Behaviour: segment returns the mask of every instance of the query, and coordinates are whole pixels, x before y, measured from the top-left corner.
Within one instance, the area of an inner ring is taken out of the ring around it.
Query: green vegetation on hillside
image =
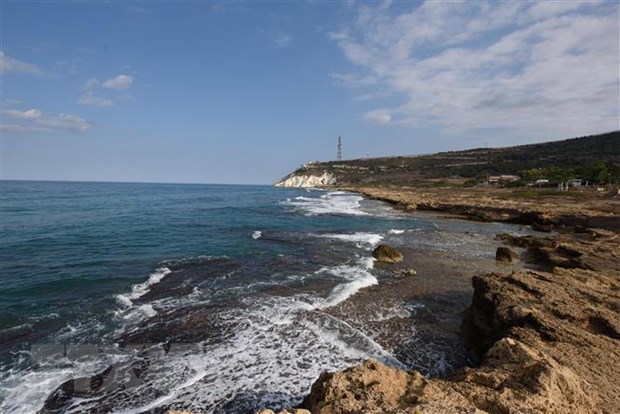
[[[482,148],[433,154],[420,156],[375,158],[338,161],[308,164],[294,173],[301,174],[330,172],[338,178],[339,184],[356,184],[373,185],[386,184],[404,186],[440,186],[446,184],[454,185],[458,179],[461,185],[472,185],[495,175],[518,175],[523,178],[518,184],[543,179],[556,183],[576,178],[588,181],[593,184],[620,183],[620,131],[559,141],[503,148]]]

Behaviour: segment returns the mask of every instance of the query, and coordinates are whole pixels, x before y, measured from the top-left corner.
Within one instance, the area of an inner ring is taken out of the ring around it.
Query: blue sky
[[[313,1],[277,2],[37,2],[3,0],[2,7],[1,71],[2,179],[27,179],[214,183],[271,183],[306,161],[335,159],[337,135],[342,135],[344,158],[415,154],[483,146],[501,146],[553,140],[619,129],[619,9],[617,1],[472,2],[335,2]]]

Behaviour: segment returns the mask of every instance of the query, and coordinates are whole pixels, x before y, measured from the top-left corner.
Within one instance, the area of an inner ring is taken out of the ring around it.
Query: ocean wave
[[[171,273],[170,269],[166,267],[161,267],[149,276],[148,280],[142,283],[138,284],[132,286],[132,291],[128,293],[120,294],[116,295],[115,298],[118,303],[126,307],[130,307],[133,306],[133,300],[137,299],[144,295],[150,291],[150,287],[158,283],[166,276]]]
[[[344,301],[362,288],[376,285],[379,281],[369,272],[373,267],[374,259],[370,257],[361,259],[356,266],[343,265],[332,267],[321,268],[316,274],[329,274],[345,280],[348,282],[337,285],[323,302],[316,307],[322,309],[334,306]]]
[[[254,239],[258,239],[262,237],[262,232],[260,231],[254,231],[252,234],[252,238]]]
[[[25,371],[17,367],[5,371],[0,379],[0,413],[27,414],[39,412],[44,402],[54,390],[58,388],[64,382],[74,378],[89,377],[100,372],[111,364],[120,363],[126,360],[126,356],[113,352],[107,353],[104,361],[97,353],[90,353],[80,354],[79,358],[68,358],[58,354],[58,346],[54,345],[46,351],[47,344],[38,346],[34,344],[31,351],[24,351],[21,358],[36,361],[39,369]],[[74,349],[79,350],[80,345],[73,345]]]
[[[390,229],[388,233],[391,234],[397,235],[402,234],[406,231],[402,229]]]
[[[317,235],[320,237],[340,240],[342,241],[355,243],[357,247],[362,248],[371,248],[375,246],[382,240],[383,240],[383,236],[379,234],[366,232],[358,232],[350,234],[327,234]]]
[[[330,192],[319,197],[308,197],[300,196],[293,199],[288,199],[282,204],[291,206],[302,213],[308,216],[325,215],[349,215],[362,216],[370,214],[360,209],[363,198],[359,195],[340,191]]]

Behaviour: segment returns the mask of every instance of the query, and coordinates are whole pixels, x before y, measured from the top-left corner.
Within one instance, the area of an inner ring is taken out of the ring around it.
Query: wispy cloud
[[[392,118],[388,110],[382,109],[373,110],[365,113],[364,118],[368,121],[372,123],[379,124],[388,124],[391,122]]]
[[[82,133],[86,132],[92,127],[91,123],[76,115],[62,113],[60,114],[48,114],[38,109],[30,109],[21,111],[13,109],[2,110],[2,114],[13,120],[13,123],[6,123],[0,124],[0,129],[5,131],[20,132],[75,132]]]
[[[124,90],[128,88],[132,85],[134,80],[133,77],[134,76],[121,74],[113,78],[107,80],[102,83],[101,86],[106,89],[110,89],[119,91]]]
[[[279,32],[276,36],[274,40],[276,47],[280,48],[284,48],[292,44],[293,38],[289,35],[283,32]]]
[[[96,78],[90,78],[84,82],[82,86],[82,90],[91,90],[99,86],[99,80]]]
[[[35,75],[40,75],[44,72],[36,65],[19,60],[11,57],[2,51],[0,51],[0,74],[11,73],[23,73]]]
[[[102,107],[109,107],[114,105],[114,101],[105,97],[101,96],[96,96],[92,91],[88,91],[79,98],[78,103],[82,105],[86,105]]]
[[[97,78],[93,77],[85,81],[81,88],[82,94],[78,100],[78,104],[85,105],[103,107],[109,107],[115,105],[116,101],[121,100],[127,100],[129,94],[125,93],[121,94],[122,91],[126,91],[133,83],[134,79],[133,76],[122,74],[102,82]],[[111,91],[117,93],[112,97],[108,96]]]
[[[551,132],[556,136],[576,135],[618,128],[618,114],[620,110],[618,66],[620,68],[618,5],[613,3],[581,2],[444,2],[428,1],[405,13],[393,11],[388,4],[356,6],[353,18],[340,30],[329,35],[355,68],[347,73],[331,74],[333,78],[357,89],[365,88],[366,92],[387,91],[404,103],[389,106],[379,100],[375,109],[363,114],[365,120],[382,124],[440,125],[443,129],[463,132],[486,128],[513,130],[536,130],[541,134]]]

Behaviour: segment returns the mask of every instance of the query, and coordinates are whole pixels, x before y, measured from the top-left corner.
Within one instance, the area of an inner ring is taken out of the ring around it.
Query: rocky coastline
[[[464,368],[443,378],[427,378],[417,371],[403,371],[372,360],[339,372],[322,374],[300,407],[317,414],[377,413],[620,413],[620,309],[620,202],[613,198],[528,201],[505,197],[505,194],[473,191],[417,191],[413,189],[365,188],[345,188],[371,198],[386,201],[405,210],[427,210],[458,215],[468,219],[526,224],[550,234],[543,236],[525,236],[497,235],[498,245],[521,248],[519,259],[526,266],[509,272],[490,272],[473,275],[473,298],[462,324],[462,332],[476,362],[476,366]]]
[[[542,231],[582,228],[601,228],[620,233],[620,197],[611,189],[608,194],[590,192],[551,193],[546,195],[534,189],[527,191],[487,187],[485,188],[421,188],[346,187],[342,190],[357,192],[368,198],[387,202],[398,208],[409,211],[431,211],[458,215],[471,220],[491,222],[492,221],[531,225],[535,230]]]
[[[435,297],[455,286],[443,286],[434,275],[453,274],[459,277],[442,282],[474,285],[459,300],[465,315],[453,321],[456,334],[460,331],[473,363],[443,376],[429,377],[415,370],[407,371],[372,359],[341,371],[321,374],[300,406],[283,410],[278,413],[344,414],[355,413],[417,414],[422,413],[620,413],[620,303],[620,202],[614,198],[572,198],[529,201],[508,197],[503,192],[483,191],[383,188],[348,188],[340,189],[360,193],[369,198],[386,201],[405,211],[427,211],[480,221],[499,221],[529,225],[540,233],[524,236],[500,233],[489,246],[501,247],[517,253],[504,263],[493,259],[464,261],[457,257],[428,256],[427,252],[403,249],[404,260],[377,264],[383,274],[391,274],[376,286],[360,290],[348,306],[357,306],[361,315],[368,304],[413,294]],[[76,395],[71,380],[49,397],[41,413],[61,412],[66,398]],[[337,315],[342,310],[335,307],[326,311]],[[99,381],[96,376],[84,379],[91,383]],[[265,407],[263,414],[277,413]],[[453,297],[447,302],[455,306]]]

